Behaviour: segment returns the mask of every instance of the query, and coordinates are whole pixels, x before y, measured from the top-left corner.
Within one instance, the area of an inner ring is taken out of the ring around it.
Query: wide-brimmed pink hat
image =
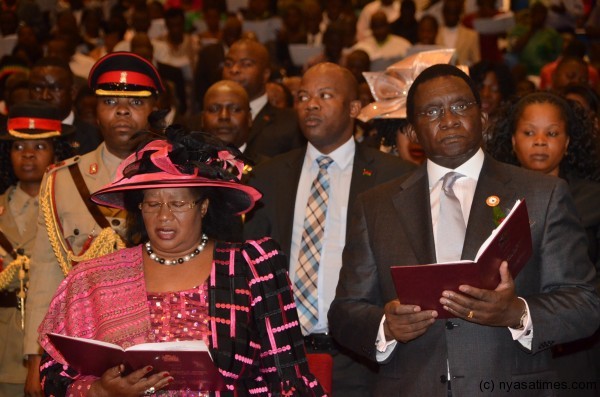
[[[92,199],[95,203],[110,207],[125,209],[124,196],[127,191],[161,188],[186,187],[208,187],[219,188],[226,203],[218,203],[225,206],[234,214],[242,214],[251,210],[261,195],[257,190],[240,182],[245,163],[239,158],[240,153],[234,148],[223,145],[214,145],[214,138],[204,133],[195,132],[187,134],[179,131],[175,133],[179,138],[173,142],[161,139],[151,141],[142,148],[125,159],[118,168],[114,181],[92,194]]]

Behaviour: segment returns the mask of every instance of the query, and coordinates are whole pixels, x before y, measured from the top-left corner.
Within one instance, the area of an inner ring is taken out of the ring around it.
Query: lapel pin
[[[372,176],[373,172],[372,171],[365,168],[364,170],[363,168],[362,175],[365,176],[370,176],[368,177]]]
[[[98,164],[96,163],[91,163],[89,167],[89,174],[93,175],[97,173],[98,171]]]
[[[489,196],[486,200],[486,204],[491,207],[496,207],[500,202],[500,200],[498,196],[492,195],[494,196]]]

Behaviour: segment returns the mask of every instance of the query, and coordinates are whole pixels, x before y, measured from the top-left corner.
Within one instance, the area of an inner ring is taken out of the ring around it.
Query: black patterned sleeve
[[[242,248],[242,253],[247,263],[247,278],[250,289],[253,315],[260,343],[260,372],[264,377],[270,392],[274,395],[323,396],[325,392],[314,376],[310,373],[306,357],[304,343],[300,328],[294,299],[287,271],[287,260],[276,242],[268,238],[256,241],[247,241]]]

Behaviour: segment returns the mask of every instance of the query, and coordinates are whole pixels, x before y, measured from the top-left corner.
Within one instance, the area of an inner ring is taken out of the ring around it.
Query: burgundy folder
[[[100,377],[108,369],[121,364],[125,365],[124,375],[149,365],[153,367],[151,374],[167,370],[175,380],[163,389],[173,390],[207,391],[222,391],[224,387],[224,380],[212,360],[204,342],[200,341],[187,341],[141,344],[124,349],[117,345],[106,342],[89,339],[72,337],[51,333],[47,335],[55,347],[63,356],[70,366],[83,375],[92,375]]]
[[[479,288],[492,290],[496,288],[500,281],[499,268],[503,260],[507,261],[513,279],[517,275],[530,258],[532,251],[532,243],[528,213],[525,200],[517,202],[505,220],[495,229],[490,237],[483,244],[475,260],[446,263],[391,267],[391,273],[399,299],[402,304],[419,305],[422,310],[438,310],[438,319],[453,317],[451,313],[445,310],[439,301],[444,290],[451,290],[458,291],[459,285],[468,285]]]

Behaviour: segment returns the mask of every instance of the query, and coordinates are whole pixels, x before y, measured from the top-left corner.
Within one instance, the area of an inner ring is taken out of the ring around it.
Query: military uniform
[[[10,279],[8,286],[0,285],[0,303],[0,364],[0,397],[14,397],[18,395],[23,395],[23,391],[27,370],[23,360],[23,334],[21,313],[18,306],[17,293],[21,287],[17,270]],[[14,249],[21,248],[27,256],[32,253],[36,230],[36,221],[38,205],[38,199],[30,197],[16,186],[11,186],[0,197],[0,230]],[[5,249],[0,248],[0,259],[3,269],[7,269],[9,265],[14,259]],[[21,211],[17,216],[11,209],[16,207]],[[8,203],[13,199],[13,207]]]
[[[41,204],[38,220],[38,231],[35,243],[35,249],[31,259],[30,280],[30,290],[27,297],[26,314],[25,354],[41,354],[37,340],[38,336],[37,328],[44,317],[50,302],[58,286],[65,276],[57,258],[48,229],[59,227],[66,242],[74,254],[78,255],[89,246],[92,237],[98,236],[102,229],[91,214],[83,200],[68,168],[74,164],[79,168],[89,191],[93,192],[112,181],[121,159],[111,154],[103,142],[97,149],[83,156],[77,156],[51,167],[45,175],[40,192]],[[123,236],[125,228],[125,212],[112,211],[111,213],[103,213],[114,230]],[[49,194],[53,196],[51,211],[56,215],[59,225],[47,226],[48,212],[43,210],[44,201],[42,197]],[[61,248],[62,254],[66,260],[67,252]]]

